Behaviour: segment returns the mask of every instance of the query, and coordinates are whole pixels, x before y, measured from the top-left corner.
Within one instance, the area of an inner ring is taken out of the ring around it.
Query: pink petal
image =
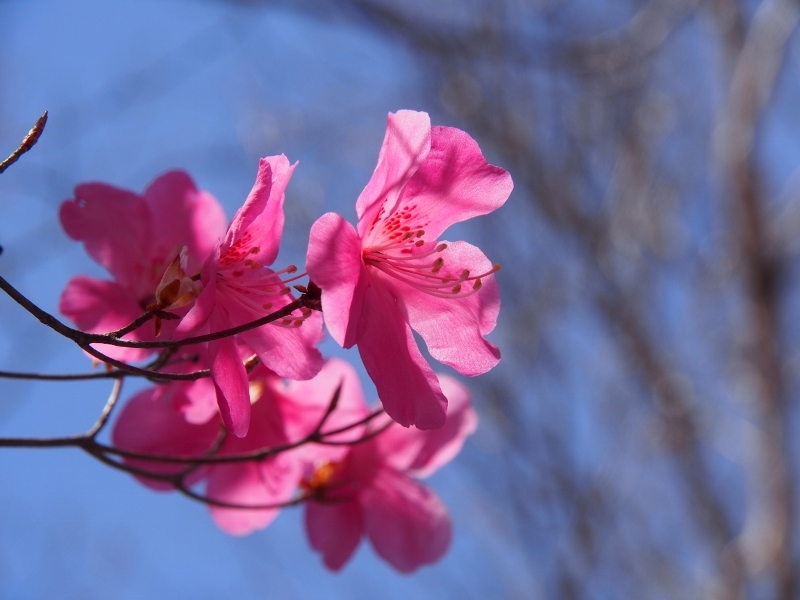
[[[201,425],[194,425],[187,422],[173,406],[174,402],[181,402],[174,397],[182,396],[185,390],[185,384],[177,382],[144,389],[127,403],[119,414],[112,433],[112,441],[115,446],[127,450],[177,456],[202,456],[211,448],[218,434],[218,425],[216,421]],[[167,474],[179,472],[186,468],[185,463],[175,463],[155,462],[137,459],[125,459],[126,463],[146,470],[150,472]],[[167,483],[141,477],[137,477],[144,485],[157,490],[169,490],[173,487]]]
[[[425,161],[408,182],[394,211],[416,205],[426,222],[424,228],[428,241],[437,239],[449,225],[491,212],[503,205],[514,187],[508,172],[501,168],[488,164],[484,158],[477,143],[466,133],[458,129],[446,127],[433,127],[431,131],[431,149]]]
[[[440,427],[445,423],[447,402],[441,391],[437,378],[421,354],[410,329],[403,319],[393,298],[381,285],[373,285],[367,289],[365,296],[365,309],[362,315],[358,346],[364,366],[375,384],[381,401],[388,415],[403,426],[415,425],[421,429],[431,429]]]
[[[305,525],[310,544],[313,549],[323,555],[323,561],[327,568],[337,571],[349,560],[359,544],[363,528],[361,510],[357,502],[343,502],[325,503],[310,501],[305,504]]]
[[[311,378],[319,372],[323,363],[322,355],[316,347],[322,336],[322,317],[318,314],[312,314],[297,328],[288,328],[270,324],[241,333],[240,337],[251,347],[267,367],[282,377],[301,380]],[[253,320],[264,315],[252,316]]]
[[[149,266],[148,262],[152,236],[150,214],[141,197],[131,192],[100,183],[90,183],[76,186],[75,199],[66,201],[61,205],[60,220],[67,234],[75,240],[82,241],[89,255],[102,266],[122,285],[141,292],[141,281]]]
[[[495,366],[500,358],[500,352],[496,346],[482,338],[494,329],[500,306],[499,290],[494,275],[484,278],[482,287],[478,292],[464,298],[444,298],[436,297],[380,273],[375,275],[387,286],[392,288],[406,312],[411,327],[423,338],[432,357],[468,376],[475,376],[486,372]],[[448,248],[438,255],[445,259],[445,271],[449,267],[456,275],[465,268],[476,275],[490,271],[493,266],[479,249],[465,242],[448,242]],[[469,282],[464,282],[464,291],[469,290]]]
[[[251,411],[250,428],[247,435],[241,438],[231,436],[227,437],[220,451],[221,454],[233,454],[249,452],[284,444],[289,440],[286,434],[281,406],[286,400],[277,389],[282,383],[273,375],[269,378],[260,378],[251,376],[250,383],[255,391],[260,386],[261,394],[254,393]]]
[[[217,398],[221,417],[227,430],[239,437],[244,437],[247,433],[249,426],[251,409],[247,373],[239,356],[234,339],[230,337],[208,342],[208,351],[211,368],[211,376],[217,392]]]
[[[106,333],[126,326],[144,312],[131,295],[130,290],[112,281],[100,280],[85,276],[77,276],[70,280],[62,293],[59,303],[59,311],[74,323],[80,330],[92,333]],[[97,343],[94,347],[112,358],[128,362],[135,362],[145,358],[151,354],[151,350],[118,347]],[[143,333],[148,332],[152,335],[153,323],[148,323],[138,330],[131,333],[124,339],[141,340],[147,338]]]
[[[291,401],[285,414],[287,429],[291,438],[303,437],[313,430],[328,408],[338,387],[339,397],[335,410],[327,417],[322,433],[346,426],[366,416],[368,411],[357,372],[348,362],[337,358],[331,358],[325,362],[320,372],[312,379],[305,381],[288,381],[283,394]],[[334,436],[329,439],[340,439]]]
[[[273,264],[278,252],[284,221],[283,203],[285,189],[296,165],[290,165],[288,159],[283,155],[261,159],[255,184],[243,206],[239,210],[234,217],[224,241],[223,252],[238,242],[242,244],[242,250],[248,250],[258,247],[260,252],[248,256],[254,261],[263,266]]]
[[[315,222],[311,230],[307,258],[307,269],[310,279],[323,290],[322,299],[325,322],[332,336],[342,347],[349,348],[355,344],[359,318],[362,312],[364,292],[367,285],[366,273],[361,258],[361,243],[353,226],[335,213],[327,213]]]
[[[283,455],[263,462],[253,461],[218,465],[209,468],[207,495],[214,500],[246,506],[254,506],[275,504],[287,502],[291,498],[300,476],[296,466]],[[256,509],[236,509],[210,506],[209,509],[214,520],[221,529],[232,535],[246,535],[257,529],[266,527],[278,514],[280,508]]]
[[[192,307],[183,317],[174,330],[174,337],[181,339],[187,337],[201,335],[209,333],[209,323],[216,306],[217,284],[217,266],[221,247],[217,244],[212,254],[205,263],[201,272],[201,280],[203,288]]]
[[[287,383],[283,392],[284,399],[280,404],[283,415],[286,435],[289,440],[297,440],[302,439],[314,430],[328,409],[336,390],[340,388],[339,398],[335,410],[327,416],[322,433],[351,425],[361,420],[368,412],[357,373],[351,365],[343,360],[332,358],[327,361],[318,375],[309,381],[291,381]],[[308,444],[297,449],[298,457],[310,464],[321,460],[338,461],[343,459],[350,449],[346,446],[336,446]],[[338,434],[327,437],[328,440],[341,442],[358,439],[364,434],[364,424]]]
[[[403,110],[388,115],[386,134],[380,151],[376,168],[370,180],[358,199],[356,206],[359,220],[358,231],[361,238],[366,238],[382,208],[388,211],[392,209],[402,189],[427,157],[431,144],[431,132],[430,121],[428,113]]]
[[[382,458],[383,463],[401,472],[410,472],[415,477],[427,477],[443,465],[451,461],[460,451],[467,436],[473,433],[477,426],[477,416],[470,403],[470,396],[467,388],[454,379],[445,375],[439,375],[439,382],[448,402],[448,411],[446,423],[441,428],[424,431],[414,428],[391,427],[376,437],[373,443],[375,450]]]
[[[478,419],[477,414],[471,405],[471,399],[468,389],[452,377],[444,375],[439,375],[439,380],[443,391],[448,400],[448,412],[446,424],[439,429],[423,432],[424,443],[415,460],[408,466],[414,477],[427,477],[457,456],[461,449],[467,436],[471,435],[477,429]]]
[[[224,236],[227,226],[227,220],[220,204],[212,195],[198,190],[190,176],[182,171],[170,171],[155,179],[145,191],[144,198],[152,216],[154,254],[161,256],[168,260],[179,248],[185,245],[188,249],[188,274],[193,275],[199,271],[201,265],[212,252],[216,243]]]
[[[441,558],[449,546],[451,538],[451,524],[447,510],[435,494],[421,484],[391,469],[383,469],[376,476],[371,487],[365,489],[361,496],[366,532],[377,553],[400,572],[409,573],[424,565],[433,563]]]
[[[217,417],[218,413],[218,404],[216,390],[213,381],[209,378],[203,378],[188,383],[186,387],[184,402],[180,405],[176,407],[182,414],[186,421],[192,424],[204,424]],[[203,368],[195,365],[192,370]]]

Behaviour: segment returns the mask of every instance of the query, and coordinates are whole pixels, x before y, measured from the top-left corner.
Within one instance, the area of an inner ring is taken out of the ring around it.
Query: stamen
[[[373,267],[401,282],[433,296],[443,298],[464,298],[481,290],[483,286],[482,278],[497,272],[501,267],[495,264],[484,273],[474,274],[468,268],[454,274],[452,266],[445,273],[445,256],[432,256],[444,252],[448,247],[448,243],[430,243],[424,239],[425,233],[421,223],[416,219],[408,226],[400,226],[409,212],[404,210],[384,222],[382,239],[375,245],[362,250],[362,259],[367,267]],[[464,285],[467,281],[472,283],[468,287]]]

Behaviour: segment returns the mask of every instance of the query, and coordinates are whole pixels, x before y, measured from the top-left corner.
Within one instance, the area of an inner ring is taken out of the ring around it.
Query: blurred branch
[[[721,114],[718,154],[726,176],[731,198],[731,212],[738,235],[749,320],[746,330],[748,355],[758,374],[757,397],[757,422],[761,432],[757,442],[749,475],[752,481],[753,506],[750,518],[766,524],[758,534],[760,540],[745,539],[751,571],[769,570],[775,573],[777,598],[796,599],[799,589],[794,560],[795,518],[795,483],[793,477],[790,420],[787,412],[781,356],[780,293],[786,270],[783,257],[768,233],[765,206],[755,159],[754,145],[763,114],[774,91],[779,70],[786,59],[787,43],[800,18],[800,6],[794,1],[766,0],[759,5],[744,39],[733,70],[726,109]]]

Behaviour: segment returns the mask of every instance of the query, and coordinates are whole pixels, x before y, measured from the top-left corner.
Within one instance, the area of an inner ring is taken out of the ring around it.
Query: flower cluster
[[[282,234],[286,189],[295,168],[284,155],[261,159],[253,189],[226,229],[224,213],[211,194],[198,190],[188,175],[175,171],[155,179],[142,196],[100,183],[81,184],[60,210],[66,234],[82,242],[90,256],[107,270],[112,280],[74,277],[61,295],[60,310],[85,332],[106,334],[121,343],[96,343],[89,350],[117,365],[145,360],[160,348],[153,362],[143,368],[165,380],[131,398],[117,417],[111,440],[127,469],[153,490],[177,490],[206,502],[217,525],[233,535],[245,534],[269,524],[281,507],[304,502],[308,539],[330,569],[341,569],[365,535],[379,555],[403,573],[440,559],[450,543],[451,528],[446,509],[432,492],[417,481],[453,458],[478,423],[465,388],[450,377],[435,374],[418,348],[412,330],[424,340],[431,357],[467,376],[482,374],[498,363],[500,351],[484,338],[495,327],[500,303],[494,265],[474,245],[439,240],[449,225],[494,210],[503,204],[513,187],[508,172],[487,163],[474,140],[458,129],[431,126],[426,113],[403,111],[391,115],[374,174],[357,201],[357,228],[331,212],[312,225],[305,273],[293,265],[275,269]],[[369,409],[353,367],[338,359],[324,360],[317,347],[323,336],[323,319],[329,333],[344,349],[356,345],[366,370],[376,386],[381,408]]]

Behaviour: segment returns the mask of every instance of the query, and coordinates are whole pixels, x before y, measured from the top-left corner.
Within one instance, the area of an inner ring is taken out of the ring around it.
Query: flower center
[[[487,272],[473,275],[470,270],[451,264],[441,255],[448,247],[446,243],[426,242],[424,229],[402,225],[403,220],[388,220],[383,230],[384,236],[377,244],[363,249],[362,256],[365,265],[379,270],[394,279],[409,285],[432,296],[451,299],[468,297],[481,289],[483,278],[500,270],[500,265],[495,264]]]
[[[336,475],[341,469],[342,463],[331,461],[326,459],[316,464],[311,474],[303,478],[300,483],[300,487],[308,494],[321,495],[325,490],[331,486]]]

